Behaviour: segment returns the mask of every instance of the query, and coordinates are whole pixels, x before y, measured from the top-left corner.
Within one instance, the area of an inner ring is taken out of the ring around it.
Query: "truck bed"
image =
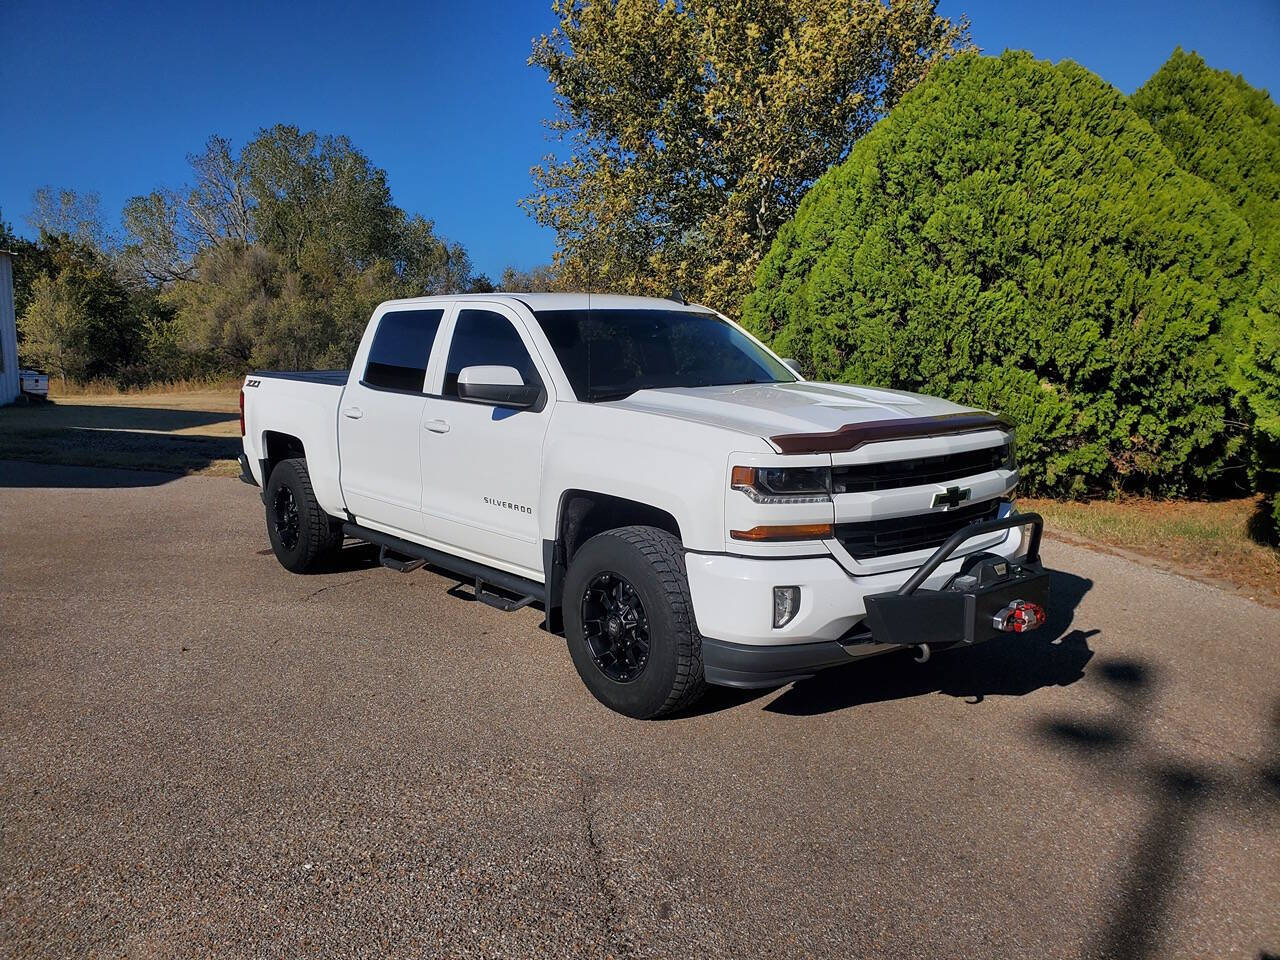
[[[340,370],[289,371],[254,371],[248,375],[252,377],[281,379],[343,387],[347,382],[350,370],[342,369]]]

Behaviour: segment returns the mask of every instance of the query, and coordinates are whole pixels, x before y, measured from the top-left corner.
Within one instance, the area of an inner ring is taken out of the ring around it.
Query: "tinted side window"
[[[526,348],[514,326],[502,315],[482,309],[464,309],[460,313],[454,329],[443,386],[443,396],[456,398],[458,373],[468,366],[488,365],[509,366],[518,370],[526,384],[540,384],[541,380]]]
[[[363,378],[366,385],[378,388],[422,392],[431,348],[444,313],[443,309],[391,311],[382,317],[374,336]]]

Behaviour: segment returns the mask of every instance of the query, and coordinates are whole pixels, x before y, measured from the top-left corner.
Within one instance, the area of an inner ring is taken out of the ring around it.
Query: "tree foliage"
[[[1121,94],[1076,64],[1048,65],[1019,52],[996,58],[965,54],[940,67],[854,148],[849,159],[819,180],[763,261],[745,311],[747,324],[821,378],[918,390],[1005,412],[1017,423],[1021,457],[1030,490],[1075,495],[1122,489],[1173,495],[1213,490],[1240,473],[1241,432],[1230,427],[1232,395],[1215,337],[1246,314],[1257,282],[1251,261],[1254,234],[1216,190],[1182,168]]]
[[[565,158],[549,157],[533,171],[538,191],[524,201],[527,211],[558,234],[557,265],[566,284],[616,291],[665,294],[676,288],[711,305],[737,310],[759,260],[780,225],[790,218],[806,189],[931,68],[967,42],[967,23],[937,16],[935,0],[684,0],[555,0],[558,28],[535,43],[531,63],[544,69],[555,89],[558,113],[549,126],[571,147]]]
[[[348,362],[372,307],[382,299],[462,291],[471,286],[471,265],[464,249],[437,236],[431,222],[394,205],[384,172],[343,136],[324,136],[286,124],[263,130],[238,153],[225,138],[210,138],[203,153],[189,157],[194,182],[183,190],[159,191],[129,201],[123,217],[129,239],[121,260],[137,284],[161,285],[163,300],[176,314],[162,341],[181,344],[199,363],[237,372],[251,366],[338,366]]]
[[[46,233],[40,238],[52,269],[34,275],[19,322],[22,354],[27,361],[61,377],[82,380],[114,375],[139,355],[150,302],[132,298],[109,261],[100,252],[65,235],[51,236]]]
[[[15,272],[15,301],[20,318],[20,353],[27,362],[72,379],[113,378],[122,385],[214,374],[238,374],[253,366],[295,367],[340,366],[350,361],[372,308],[385,299],[493,288],[486,279],[473,277],[466,249],[437,235],[431,222],[394,204],[385,174],[344,136],[325,136],[284,124],[262,130],[238,152],[227,139],[211,136],[200,153],[188,156],[192,181],[181,188],[160,188],[129,200],[122,211],[123,243],[105,227],[97,194],[42,188],[35,193],[29,222],[40,230],[39,242],[23,241],[0,221],[0,243],[19,251]]]
[[[536,266],[528,270],[522,270],[509,265],[502,273],[498,289],[506,292],[542,292],[557,291],[565,289],[560,276],[553,265],[546,264]]]
[[[1265,92],[1250,87],[1241,77],[1209,68],[1198,55],[1178,50],[1132,98],[1133,107],[1148,120],[1179,164],[1215,186],[1248,223],[1254,234],[1253,258],[1260,285],[1253,305],[1224,338],[1232,381],[1248,407],[1258,434],[1253,442],[1255,483],[1271,496],[1272,527],[1280,531],[1280,110]]]
[[[41,186],[34,191],[32,197],[32,209],[26,219],[28,225],[35,233],[53,236],[67,236],[80,246],[102,252],[110,251],[115,246],[115,239],[107,225],[102,212],[100,195],[95,192],[64,188],[56,190],[49,186]]]
[[[12,265],[15,317],[22,317],[29,302],[35,278],[52,270],[52,258],[49,250],[36,241],[27,239],[16,234],[11,224],[5,221],[0,211],[0,249],[7,250],[13,254]]]

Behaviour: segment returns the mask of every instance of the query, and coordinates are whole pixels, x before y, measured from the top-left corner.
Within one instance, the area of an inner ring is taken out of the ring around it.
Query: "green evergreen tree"
[[[1232,381],[1254,422],[1253,469],[1255,484],[1269,496],[1272,532],[1280,531],[1280,109],[1265,92],[1250,87],[1242,77],[1209,68],[1200,56],[1177,49],[1156,74],[1130,99],[1134,107],[1148,121],[1181,166],[1213,184],[1249,224],[1255,239],[1253,257],[1259,285],[1252,308],[1224,339]]]
[[[1073,62],[1051,65],[1014,51],[997,58],[966,54],[938,67],[811,189],[764,259],[745,307],[745,323],[819,378],[918,390],[1005,413],[1016,423],[1027,490],[1081,496],[1119,489],[1163,495],[1212,491],[1239,464],[1243,433],[1229,424],[1232,395],[1215,336],[1246,313],[1256,283],[1251,267],[1252,232],[1214,189],[1183,170],[1122,94]]]

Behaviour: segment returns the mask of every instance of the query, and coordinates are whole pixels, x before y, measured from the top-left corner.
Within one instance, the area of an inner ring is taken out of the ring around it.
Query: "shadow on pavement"
[[[224,423],[234,423],[239,417],[235,412],[163,407],[53,402],[27,408],[18,424],[19,428],[70,428],[133,431],[152,431],[164,433]]]
[[[1146,735],[1154,714],[1157,671],[1149,662],[1126,658],[1113,658],[1096,663],[1090,672],[1091,682],[1101,682],[1113,703],[1105,717],[1057,715],[1040,718],[1034,733],[1050,747],[1063,750],[1086,762],[1096,778],[1112,790],[1120,788],[1145,798],[1144,821],[1129,844],[1109,902],[1115,905],[1093,936],[1090,954],[1120,960],[1135,960],[1162,955],[1173,897],[1185,873],[1188,853],[1208,813],[1220,810],[1238,821],[1263,815],[1280,802],[1280,703],[1274,705],[1263,757],[1241,762],[1224,752],[1222,761],[1210,764],[1192,763],[1170,754]],[[1264,949],[1259,957],[1272,955]]]
[[[1100,631],[1072,629],[1075,611],[1093,581],[1062,571],[1051,571],[1050,621],[1041,630],[1026,636],[1011,636],[939,653],[925,664],[916,664],[905,651],[887,653],[823,672],[809,680],[798,682],[767,706],[768,711],[796,715],[815,715],[870,703],[941,693],[978,703],[988,696],[1022,696],[1046,686],[1065,686],[1080,680],[1093,654],[1087,640]]]
[[[156,486],[186,473],[202,471],[220,461],[235,462],[241,447],[234,412],[211,410],[66,402],[4,408],[0,413],[0,459],[8,462],[0,472],[0,487],[102,488]]]
[[[184,474],[172,471],[123,469],[110,467],[94,467],[9,460],[0,460],[0,488],[33,488],[96,489],[158,486],[180,478]]]

